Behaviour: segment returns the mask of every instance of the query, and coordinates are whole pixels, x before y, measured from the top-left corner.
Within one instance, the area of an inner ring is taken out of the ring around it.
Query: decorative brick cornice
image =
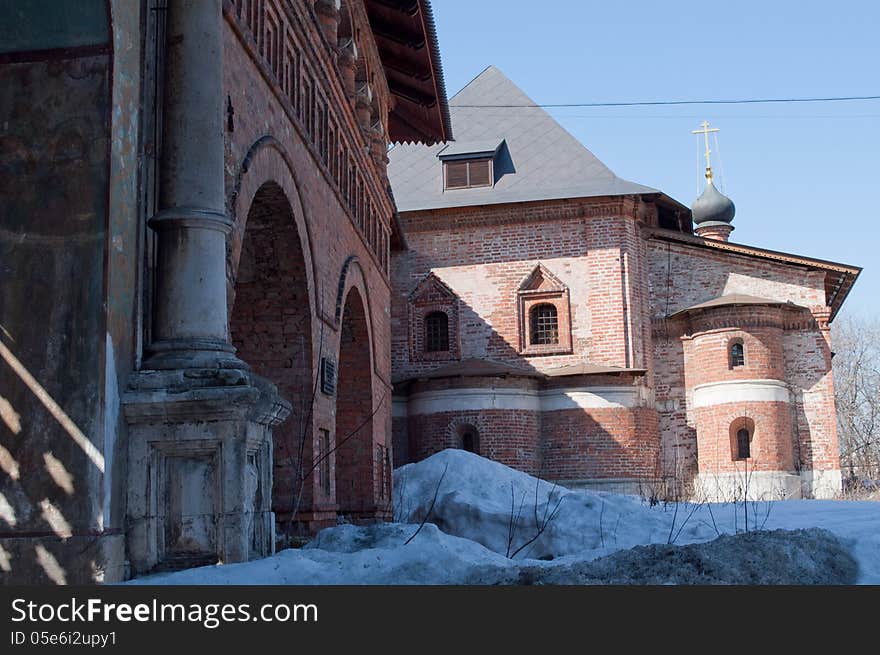
[[[721,306],[697,311],[689,315],[681,315],[671,318],[653,317],[651,321],[652,336],[656,338],[671,337],[691,338],[695,335],[716,331],[724,331],[753,328],[775,328],[790,331],[821,329],[821,323],[815,315],[817,310],[810,310],[796,306],[736,306]],[[828,311],[819,310],[820,314],[828,315]]]
[[[407,232],[423,232],[492,225],[505,225],[538,221],[564,221],[611,217],[634,218],[634,201],[625,197],[600,197],[602,198],[578,199],[548,200],[457,208],[448,208],[402,212],[400,216]]]

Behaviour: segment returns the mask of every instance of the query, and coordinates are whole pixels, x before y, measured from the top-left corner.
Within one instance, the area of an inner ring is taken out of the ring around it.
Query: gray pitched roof
[[[496,157],[496,184],[492,187],[443,191],[442,166],[438,156],[447,144],[438,144],[429,147],[415,144],[397,144],[390,151],[388,172],[398,209],[405,211],[551,199],[657,193],[656,189],[620,179],[543,109],[538,107],[485,107],[485,105],[535,105],[530,98],[494,66],[489,66],[449,101],[454,133],[458,142],[467,144],[505,141]]]

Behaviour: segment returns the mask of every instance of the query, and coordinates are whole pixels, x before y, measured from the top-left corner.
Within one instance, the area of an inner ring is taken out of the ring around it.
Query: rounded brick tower
[[[690,309],[690,332],[684,339],[686,384],[696,430],[698,475],[695,484],[696,496],[713,500],[760,499],[801,497],[801,484],[796,464],[799,460],[793,426],[792,393],[786,378],[783,334],[787,315],[802,308],[789,308],[786,304],[735,293]]]

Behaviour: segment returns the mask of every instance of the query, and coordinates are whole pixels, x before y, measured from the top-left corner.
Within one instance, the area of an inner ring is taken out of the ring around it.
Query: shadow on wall
[[[462,448],[532,474],[555,480],[572,480],[588,478],[621,478],[653,480],[659,476],[659,439],[647,440],[643,438],[646,430],[658,434],[656,414],[652,408],[612,408],[580,409],[576,408],[549,412],[503,409],[458,409],[396,418],[394,429],[396,465],[420,460],[447,448]],[[487,395],[519,390],[531,397],[539,390],[548,388],[545,376],[513,345],[459,296],[458,301],[459,331],[462,339],[471,339],[478,334],[485,345],[478,358],[515,367],[515,371],[469,372],[474,362],[465,362],[462,370],[442,379],[431,377],[437,369],[461,366],[459,359],[410,363],[416,370],[397,380],[395,388],[398,394],[407,395],[427,390],[484,389]],[[399,329],[409,330],[408,289],[396,289],[392,311]],[[632,385],[617,377],[574,376],[568,384],[575,387],[616,384]],[[516,305],[511,302],[511,320],[515,321]],[[562,383],[556,377],[553,387]]]
[[[0,484],[0,581],[4,584],[81,584],[122,577],[122,571],[104,571],[108,561],[107,544],[101,538],[112,534],[100,528],[102,512],[95,482],[101,480],[105,464],[103,455],[50,392],[19,359],[8,344],[14,344],[14,338],[3,328],[0,342],[0,409],[0,464],[3,474]],[[117,566],[121,566],[121,553],[117,553]]]
[[[47,15],[45,2],[17,3],[14,33],[5,30],[4,52],[19,51],[0,66],[0,122],[3,126],[0,149],[0,270],[0,554],[0,584],[70,584],[122,578],[123,536],[108,525],[104,452],[104,427],[112,400],[105,397],[104,373],[107,310],[116,299],[106,297],[104,255],[107,240],[112,61],[107,53],[71,51],[77,46],[106,45],[111,40],[109,2],[90,0],[77,4],[77,11]],[[114,467],[108,453],[107,478]]]

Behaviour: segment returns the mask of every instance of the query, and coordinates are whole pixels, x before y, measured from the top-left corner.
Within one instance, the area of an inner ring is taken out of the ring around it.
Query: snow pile
[[[764,530],[794,530],[815,527],[827,530],[835,535],[852,555],[858,564],[858,584],[880,585],[880,501],[798,500],[787,500],[773,502],[748,503],[746,507],[731,503],[711,504],[712,514],[708,514],[710,505],[704,505],[698,509],[691,520],[704,525],[717,525],[720,532],[730,534],[743,529],[743,511],[748,510],[751,525],[757,516],[757,525]],[[685,539],[677,543],[686,543]]]
[[[513,577],[510,571],[498,573],[495,584],[608,585],[756,585],[853,584],[857,576],[857,563],[831,532],[814,528],[808,530],[757,532],[722,536],[710,542],[682,546],[653,544],[620,551],[600,559],[550,568],[522,567]]]
[[[516,559],[554,559],[565,556],[596,557],[621,549],[649,543],[666,543],[669,538],[670,518],[658,510],[649,508],[638,497],[600,492],[571,491],[463,450],[447,449],[420,462],[399,468],[394,473],[395,497],[395,520],[414,523],[422,521],[429,512],[428,519],[446,533],[475,541],[502,555],[516,554]],[[708,526],[695,521],[686,523],[676,541],[683,542],[708,540],[718,535]]]
[[[415,585],[442,584],[464,584],[490,571],[497,577],[496,569],[510,567],[510,561],[471,541],[444,534],[435,525],[425,524],[420,531],[418,525],[396,524],[377,524],[366,526],[344,525],[324,530],[311,542],[301,549],[287,549],[271,557],[246,563],[208,566],[177,572],[141,577],[127,584],[222,585],[373,585],[399,584]],[[418,531],[417,536],[408,544],[404,543]]]
[[[867,501],[782,501],[771,503],[648,506],[639,497],[564,489],[462,450],[448,450],[395,471],[395,523],[364,526],[344,525],[324,530],[304,548],[285,550],[271,557],[247,563],[206,567],[139,578],[133,584],[295,585],[480,584],[843,584],[847,583],[880,584],[880,503]],[[745,522],[745,511],[750,525],[767,530],[740,534]]]

